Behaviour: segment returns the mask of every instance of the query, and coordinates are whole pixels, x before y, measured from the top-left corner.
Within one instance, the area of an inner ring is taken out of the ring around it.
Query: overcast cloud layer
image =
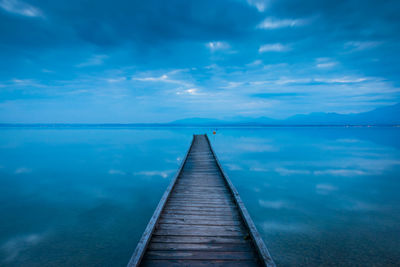
[[[370,0],[248,0],[192,1],[188,0],[106,1],[73,0],[43,1],[0,0],[0,122],[164,122],[187,117],[224,118],[238,116],[283,118],[294,114],[324,111],[344,113],[367,111],[377,107],[398,103],[400,96],[399,56],[400,2],[395,0],[380,1]]]

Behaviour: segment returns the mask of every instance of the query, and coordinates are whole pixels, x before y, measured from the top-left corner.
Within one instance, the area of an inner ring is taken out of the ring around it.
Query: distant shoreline
[[[326,128],[336,127],[343,128],[363,128],[382,127],[399,128],[400,125],[394,124],[323,124],[292,124],[294,125],[286,124],[244,124],[246,123],[238,124],[185,124],[163,123],[124,123],[120,124],[114,123],[89,124],[85,123],[0,123],[0,128],[211,128],[209,127],[216,128],[272,128],[279,127],[288,128],[292,127],[301,128],[321,127]]]

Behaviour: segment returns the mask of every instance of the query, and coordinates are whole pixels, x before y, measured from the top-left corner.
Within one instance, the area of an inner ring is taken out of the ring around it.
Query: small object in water
[[[214,136],[216,133],[216,131],[213,131]]]

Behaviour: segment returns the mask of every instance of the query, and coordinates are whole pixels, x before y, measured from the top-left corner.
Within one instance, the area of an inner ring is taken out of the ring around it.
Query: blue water
[[[127,129],[115,128],[104,129],[98,128],[0,128],[0,266],[125,266],[166,187],[172,178],[190,143],[193,133],[211,133],[210,129],[177,128]],[[400,128],[254,128],[250,129],[219,129],[216,135],[210,138],[225,170],[238,190],[258,229],[278,266],[400,266]]]

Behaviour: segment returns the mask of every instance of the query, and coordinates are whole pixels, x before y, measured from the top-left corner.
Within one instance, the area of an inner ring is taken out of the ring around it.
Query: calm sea
[[[238,190],[247,208],[278,266],[400,266],[400,128],[394,128],[230,128],[220,128],[214,137],[210,128],[5,128],[0,130],[0,266],[125,266],[166,187],[174,175],[190,143],[193,133],[207,133],[225,170]]]

